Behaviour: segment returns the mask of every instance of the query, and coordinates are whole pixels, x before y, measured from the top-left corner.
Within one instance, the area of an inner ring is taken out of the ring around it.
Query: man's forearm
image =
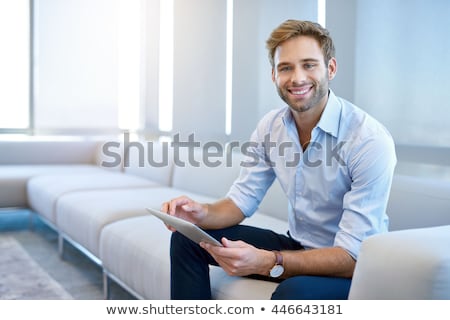
[[[237,207],[231,199],[223,199],[211,204],[204,204],[204,207],[207,213],[205,217],[199,224],[200,227],[207,229],[219,229],[228,227],[239,224],[244,218],[242,211]]]
[[[285,278],[297,275],[307,275],[330,276],[350,278],[352,277],[356,262],[343,248],[336,247],[316,249],[296,251],[282,251],[285,271],[282,278]]]

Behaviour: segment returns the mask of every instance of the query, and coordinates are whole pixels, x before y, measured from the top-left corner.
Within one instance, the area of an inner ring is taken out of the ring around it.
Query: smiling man
[[[393,141],[388,131],[372,117],[349,102],[336,96],[329,87],[329,83],[335,76],[337,69],[333,43],[328,31],[315,22],[287,20],[274,30],[267,41],[273,81],[281,98],[288,106],[269,112],[259,123],[251,138],[252,153],[260,158],[256,165],[243,166],[240,176],[231,187],[225,198],[213,204],[202,204],[183,196],[163,203],[162,211],[188,220],[205,229],[224,245],[219,247],[203,243],[199,246],[179,233],[173,233],[171,244],[171,294],[173,299],[211,299],[209,265],[219,265],[229,274],[235,276],[253,276],[280,283],[272,296],[273,299],[346,299],[350,290],[351,280],[362,241],[371,235],[386,231],[388,226],[386,208],[396,159]],[[287,234],[278,234],[272,231],[240,224],[244,219],[252,215],[276,178],[287,195],[290,205],[287,213],[289,224]],[[295,166],[286,165],[297,154],[302,156]],[[282,148],[287,142],[292,148]],[[269,136],[270,148],[266,142]]]

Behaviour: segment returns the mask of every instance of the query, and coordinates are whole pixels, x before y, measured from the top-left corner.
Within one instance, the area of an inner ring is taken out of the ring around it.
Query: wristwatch
[[[281,276],[284,272],[283,261],[283,257],[280,251],[273,251],[275,255],[276,259],[275,265],[271,268],[270,273],[270,277],[277,278]]]

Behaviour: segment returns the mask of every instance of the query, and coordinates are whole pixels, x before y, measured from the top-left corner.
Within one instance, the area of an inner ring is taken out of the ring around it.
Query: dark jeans
[[[171,299],[178,299],[204,300],[211,299],[211,291],[209,273],[209,265],[217,265],[214,259],[200,246],[176,231],[171,237]],[[282,281],[272,295],[272,299],[288,300],[293,299],[304,300],[311,299],[316,300],[323,299],[334,300],[347,299],[352,279],[330,277],[310,276],[295,276]],[[303,249],[300,243],[285,235],[278,234],[272,231],[243,225],[239,225],[228,228],[217,230],[208,230],[207,232],[220,241],[223,236],[231,240],[241,240],[258,248],[269,250],[298,250]],[[268,277],[254,276],[270,281],[275,281]]]

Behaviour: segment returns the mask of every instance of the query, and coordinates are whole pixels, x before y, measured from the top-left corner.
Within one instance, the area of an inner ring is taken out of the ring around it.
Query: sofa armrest
[[[450,299],[450,225],[445,226],[398,231],[372,236],[363,242],[356,266],[350,291],[349,299],[407,299],[411,300],[434,299]]]

